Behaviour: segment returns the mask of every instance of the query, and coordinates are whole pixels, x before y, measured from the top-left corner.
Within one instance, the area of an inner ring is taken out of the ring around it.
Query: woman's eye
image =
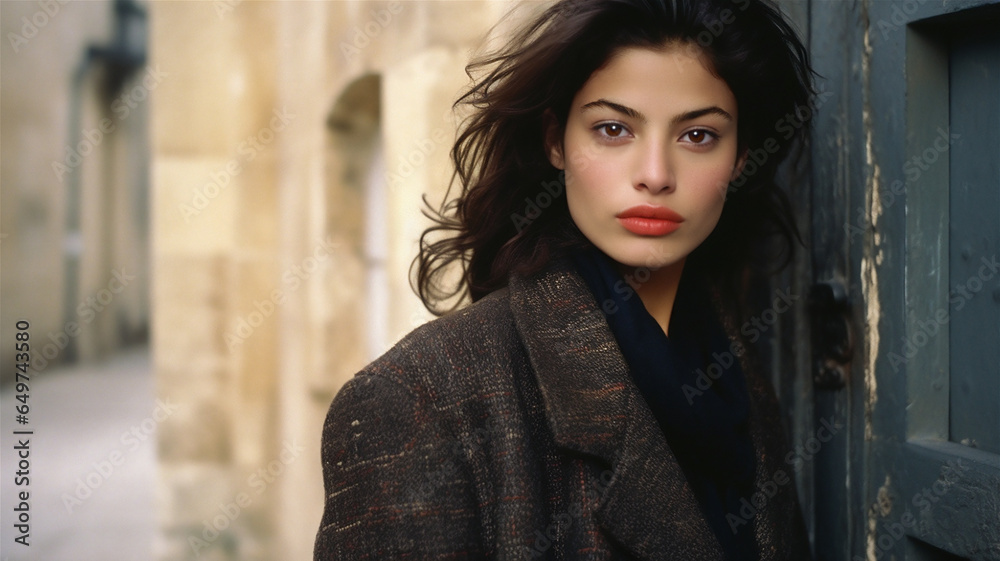
[[[692,144],[701,145],[708,145],[718,138],[718,136],[708,130],[698,129],[689,132],[684,135]]]
[[[595,130],[601,133],[601,136],[614,139],[622,138],[628,135],[628,131],[623,125],[616,123],[604,123],[595,127]]]

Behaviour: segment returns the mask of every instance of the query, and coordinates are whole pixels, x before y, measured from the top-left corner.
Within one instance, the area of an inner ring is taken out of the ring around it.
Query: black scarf
[[[749,435],[749,397],[739,360],[730,350],[730,341],[714,313],[709,293],[694,274],[683,273],[671,316],[668,338],[654,318],[648,313],[635,290],[626,282],[608,257],[595,247],[573,254],[573,262],[603,311],[637,386],[652,411],[693,490],[711,527],[719,539],[729,561],[757,561],[753,524],[739,524],[735,534],[726,519],[727,514],[738,515],[742,499],[749,499],[752,492],[755,463],[753,445]],[[706,389],[706,379],[712,384]]]

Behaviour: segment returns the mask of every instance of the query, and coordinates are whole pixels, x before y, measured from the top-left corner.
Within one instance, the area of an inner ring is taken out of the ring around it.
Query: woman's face
[[[737,162],[737,101],[726,83],[710,71],[710,62],[700,51],[681,44],[671,44],[661,49],[624,48],[593,74],[572,100],[561,144],[555,126],[549,129],[549,158],[554,166],[565,171],[568,208],[576,225],[592,243],[621,265],[658,269],[682,264],[686,256],[706,239],[718,223],[729,182],[737,176],[742,162]]]

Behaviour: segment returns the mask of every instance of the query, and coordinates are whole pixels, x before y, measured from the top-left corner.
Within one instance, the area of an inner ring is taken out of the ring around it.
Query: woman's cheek
[[[567,143],[567,148],[569,155],[569,161],[573,167],[578,171],[583,171],[591,167],[593,160],[594,150],[585,144],[575,142],[571,144]]]
[[[725,201],[729,184],[729,174],[725,169],[721,168],[711,173],[698,191],[699,205],[707,212],[714,210],[720,213]]]
[[[705,215],[705,222],[703,226],[703,230],[700,236],[701,240],[698,245],[706,239],[715,229],[717,227],[722,213],[723,205],[721,202],[706,210]]]

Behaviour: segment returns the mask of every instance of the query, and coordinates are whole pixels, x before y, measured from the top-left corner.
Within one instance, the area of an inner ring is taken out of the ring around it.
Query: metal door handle
[[[814,384],[819,389],[837,390],[845,387],[849,377],[854,348],[854,337],[850,302],[847,290],[840,281],[825,281],[812,285],[810,292],[809,304],[811,315],[811,326],[813,349],[815,360]]]

